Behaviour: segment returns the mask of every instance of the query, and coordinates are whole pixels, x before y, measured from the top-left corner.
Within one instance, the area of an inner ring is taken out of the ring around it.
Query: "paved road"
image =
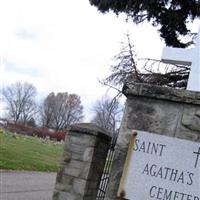
[[[53,190],[55,182],[56,177],[56,173],[31,172],[19,171],[1,171],[0,169],[0,200],[52,200]]]

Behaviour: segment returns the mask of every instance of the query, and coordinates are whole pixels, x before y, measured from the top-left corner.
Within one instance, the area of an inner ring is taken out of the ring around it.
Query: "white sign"
[[[131,200],[200,200],[200,143],[197,143],[185,140],[144,132],[138,131],[138,134],[135,140],[129,165],[123,188],[124,190],[125,198]]]
[[[163,50],[162,57],[162,61],[166,63],[175,64],[187,65],[191,65],[191,68],[188,81],[187,89],[190,90],[196,91],[200,91],[200,27],[199,30],[197,37],[197,41],[195,45],[195,48],[185,49],[181,48],[177,48],[165,47]]]

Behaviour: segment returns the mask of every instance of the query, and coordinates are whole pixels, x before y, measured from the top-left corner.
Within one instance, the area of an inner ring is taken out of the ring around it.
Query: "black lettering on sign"
[[[156,176],[156,173],[157,165],[153,164],[150,168],[150,175],[152,176]]]
[[[157,173],[157,177],[163,178],[163,169],[164,168],[160,167]]]
[[[135,143],[133,150],[136,151],[138,151],[139,145],[138,147],[139,139],[137,139],[136,138]]]
[[[167,167],[159,166],[155,164],[151,164],[147,163],[146,164],[142,172],[142,174],[153,177],[167,180],[175,182],[182,184],[191,185],[193,184],[193,179],[194,173],[186,171],[182,171],[180,170]]]
[[[172,169],[171,173],[170,178],[171,181],[175,181],[177,177],[178,171],[177,169]]]
[[[189,177],[189,181],[187,181],[187,185],[192,185],[193,183],[193,179],[192,178],[194,175],[194,173],[187,172]]]
[[[150,189],[150,194],[148,195],[152,198],[154,198],[156,196],[155,193],[156,195],[155,190],[158,188],[156,186],[152,186]]]
[[[155,155],[162,156],[163,154],[163,152],[166,147],[166,145],[152,142],[146,141],[140,141],[138,138],[137,140],[136,138],[135,143],[133,150],[136,151],[145,153]]]
[[[160,200],[200,200],[198,196],[193,195],[184,193],[182,192],[175,191],[163,188],[162,187],[152,186],[149,191],[149,197],[153,199]]]
[[[183,198],[187,196],[187,194],[183,193],[179,193],[181,197],[181,200],[185,199]]]
[[[179,192],[176,192],[175,190],[174,195],[174,199],[173,197],[174,200],[178,199],[179,195]]]
[[[165,192],[163,196],[163,199],[167,200],[171,200],[172,195],[172,191],[169,191],[165,190]]]
[[[147,163],[142,173],[143,174],[149,175],[149,168],[148,163]]]
[[[163,189],[164,188],[158,188],[157,197],[157,199],[161,200],[162,199]]]
[[[167,179],[168,175],[171,170],[172,169],[168,167],[164,167],[165,172],[165,176],[162,178]]]
[[[200,153],[200,146],[197,152],[192,152],[197,155],[195,163],[194,168],[196,168],[198,164]]]
[[[199,197],[195,196],[194,199],[195,200],[200,200]]]
[[[178,184],[180,182],[184,184],[184,172],[181,172],[181,173],[178,178],[177,181]]]

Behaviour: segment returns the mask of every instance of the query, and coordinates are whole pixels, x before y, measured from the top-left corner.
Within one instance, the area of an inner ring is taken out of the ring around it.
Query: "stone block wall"
[[[116,200],[116,198],[125,161],[129,142],[130,136],[133,130],[139,130],[156,133],[158,134],[185,139],[193,141],[200,142],[200,93],[191,91],[174,89],[165,87],[154,86],[146,84],[140,84],[130,83],[124,86],[123,91],[127,98],[126,103],[125,110],[116,147],[115,155],[113,165],[112,171],[108,188],[106,196],[106,200]]]
[[[106,159],[108,150],[110,146],[111,138],[105,131],[96,126],[92,124],[85,124],[77,124],[70,127],[69,132],[65,139],[64,151],[61,162],[59,172],[58,170],[57,176],[53,198],[53,200],[95,200]]]

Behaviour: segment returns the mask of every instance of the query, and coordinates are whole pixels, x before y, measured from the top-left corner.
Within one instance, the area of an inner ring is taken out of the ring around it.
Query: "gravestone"
[[[189,90],[196,91],[200,91],[200,27],[199,30],[197,37],[197,41],[194,48],[187,49],[177,48],[165,47],[163,50],[162,57],[162,61],[166,63],[172,64],[191,65],[191,68],[188,81],[187,89]]]
[[[160,200],[199,200],[200,182],[200,103],[200,93],[187,90],[181,90],[145,84],[129,83],[124,86],[123,91],[127,98],[125,109],[116,146],[115,155],[111,174],[106,196],[106,200],[126,199],[131,200],[139,199]],[[137,130],[138,136],[133,136],[133,130]],[[155,178],[153,173],[157,173]],[[174,179],[175,173],[177,177]]]

